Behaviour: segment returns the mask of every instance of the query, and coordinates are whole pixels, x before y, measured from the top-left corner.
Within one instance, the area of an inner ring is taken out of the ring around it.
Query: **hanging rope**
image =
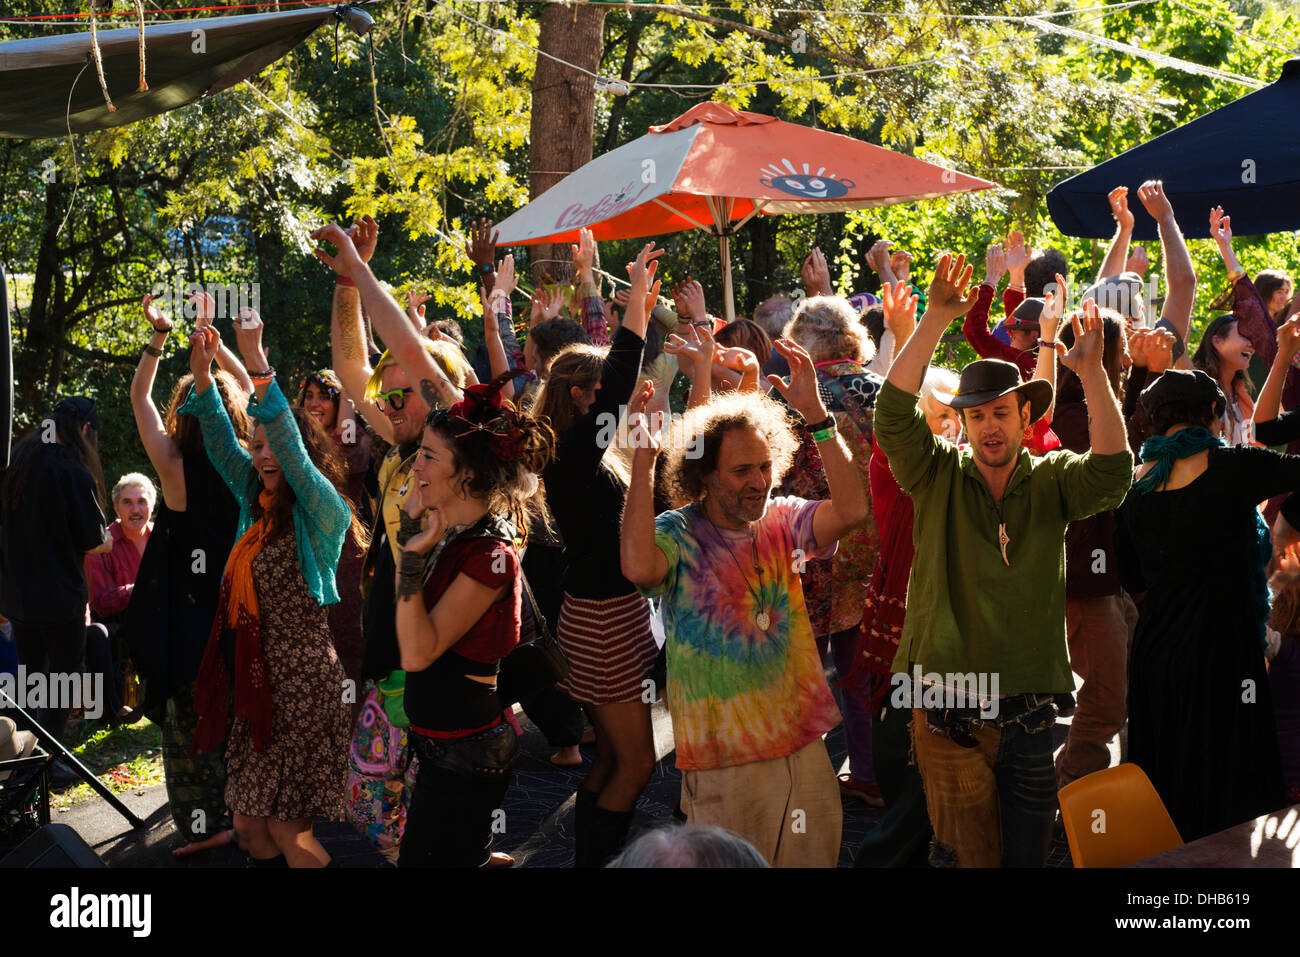
[[[145,50],[145,30],[144,9],[142,0],[134,0],[139,19],[139,79],[138,92],[147,92],[149,88],[146,81]]]
[[[107,87],[103,67],[102,56],[97,37],[97,13],[100,0],[92,0],[91,14],[90,16],[92,53],[96,68],[99,81],[107,107],[110,112],[115,112],[117,108],[112,102]],[[111,9],[111,0],[108,0],[108,5]]]

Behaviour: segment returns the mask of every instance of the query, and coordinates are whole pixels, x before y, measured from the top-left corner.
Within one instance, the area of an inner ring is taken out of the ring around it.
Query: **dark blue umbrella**
[[[1137,189],[1147,179],[1161,179],[1186,238],[1209,238],[1208,211],[1219,204],[1230,214],[1235,235],[1257,235],[1300,229],[1300,59],[1288,60],[1278,81],[1058,184],[1047,195],[1048,210],[1059,231],[1070,236],[1110,238],[1115,228],[1106,196],[1115,186],[1129,186],[1129,207],[1135,214],[1135,240],[1156,240],[1157,228],[1136,197]]]

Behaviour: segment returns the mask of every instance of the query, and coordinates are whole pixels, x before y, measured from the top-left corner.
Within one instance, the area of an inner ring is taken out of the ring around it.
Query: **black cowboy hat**
[[[1200,370],[1186,370],[1170,369],[1161,375],[1140,394],[1140,401],[1149,419],[1154,417],[1159,409],[1171,403],[1213,404],[1215,418],[1222,416],[1226,407],[1226,399],[1218,384],[1207,374]]]
[[[1039,419],[1051,405],[1054,387],[1045,380],[1037,379],[1022,383],[1019,367],[1011,363],[995,359],[982,359],[969,364],[961,371],[958,390],[950,395],[936,390],[932,394],[936,400],[955,409],[963,409],[983,405],[1013,392],[1024,394],[1029,402],[1031,424]]]

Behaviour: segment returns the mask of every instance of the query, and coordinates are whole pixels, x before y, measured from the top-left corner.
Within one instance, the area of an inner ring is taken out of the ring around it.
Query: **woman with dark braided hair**
[[[489,383],[469,386],[462,401],[428,416],[413,467],[418,495],[409,495],[403,512],[396,621],[402,668],[406,671],[405,708],[411,723],[409,734],[421,761],[398,860],[401,867],[481,867],[489,863],[492,813],[501,806],[518,746],[516,727],[505,717],[509,705],[496,692],[500,662],[520,641],[521,575],[515,539],[539,493],[539,475],[551,459],[554,437],[549,427],[501,400],[500,388],[517,373],[509,370]]]

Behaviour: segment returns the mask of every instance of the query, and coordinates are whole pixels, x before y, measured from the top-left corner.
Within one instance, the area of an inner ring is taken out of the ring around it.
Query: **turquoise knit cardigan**
[[[286,399],[276,383],[272,382],[262,402],[250,395],[247,414],[265,426],[268,444],[278,460],[282,475],[297,496],[292,510],[299,564],[311,595],[323,606],[339,602],[334,578],[351,518],[351,509],[335,487],[311,462]],[[178,412],[194,415],[200,422],[207,454],[239,504],[238,538],[252,525],[251,502],[248,497],[252,468],[252,458],[238,440],[217,389],[211,386],[202,392],[192,391]]]

